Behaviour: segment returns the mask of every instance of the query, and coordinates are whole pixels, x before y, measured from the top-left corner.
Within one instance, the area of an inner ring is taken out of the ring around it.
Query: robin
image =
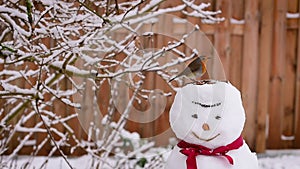
[[[169,80],[169,82],[170,82],[177,78],[182,76],[186,76],[190,78],[195,77],[200,77],[204,75],[206,71],[206,62],[208,58],[203,56],[199,56],[201,57],[198,57],[189,64],[184,70],[174,77]]]

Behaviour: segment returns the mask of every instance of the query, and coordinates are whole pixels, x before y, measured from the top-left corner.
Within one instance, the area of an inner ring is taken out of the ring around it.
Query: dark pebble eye
[[[196,119],[198,118],[198,115],[197,114],[193,114],[192,117]]]
[[[217,115],[215,118],[218,120],[222,118],[221,117]]]

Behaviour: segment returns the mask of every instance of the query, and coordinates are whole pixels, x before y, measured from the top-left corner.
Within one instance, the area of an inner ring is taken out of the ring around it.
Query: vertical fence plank
[[[284,112],[283,111],[282,132],[282,136],[283,141],[282,148],[288,148],[292,147],[293,142],[294,128],[294,116],[295,84],[295,77],[296,73],[294,67],[295,57],[296,53],[297,39],[297,31],[295,30],[288,30],[286,36],[286,46],[287,44],[286,52],[286,56],[285,60],[286,64],[285,69],[285,77],[283,89],[284,90],[283,97],[284,98],[282,103]]]
[[[294,118],[295,112],[294,108],[295,92],[295,82],[296,72],[295,68],[297,43],[297,30],[292,27],[287,27],[286,34],[286,55],[285,60],[286,64],[285,71],[285,79],[283,98],[284,96],[284,102],[282,103],[284,107],[284,116],[282,124],[283,126],[282,135],[283,141],[282,148],[290,148],[293,146],[294,132]],[[298,9],[298,0],[289,0],[287,6],[288,4],[288,11],[286,12],[297,13]],[[289,25],[288,23],[297,21],[297,19],[289,18],[287,18],[287,25]]]
[[[295,105],[295,119],[294,117],[295,128],[294,126],[295,133],[294,148],[300,148],[300,19],[298,18],[298,37],[297,53],[296,78],[296,88]],[[300,2],[298,5],[298,12],[300,12]]]
[[[258,92],[257,114],[256,135],[256,152],[264,152],[266,148],[266,122],[268,110],[269,94],[269,81],[271,62],[272,53],[273,27],[273,13],[274,7],[273,0],[262,0],[260,9],[261,11],[261,21],[260,38],[259,42],[260,46],[259,53],[259,59]]]
[[[235,46],[236,47],[231,47],[231,59],[229,67],[229,79],[232,84],[239,89],[241,89],[241,78],[242,60],[242,56],[243,50],[242,52],[243,42],[243,36],[235,35],[231,35],[231,46]]]
[[[230,55],[229,74],[229,78],[232,84],[236,86],[239,89],[241,89],[241,76],[242,62],[243,50],[242,52],[243,46],[243,35],[237,34],[235,32],[231,32],[230,42],[231,40],[230,49]],[[238,0],[231,4],[232,18],[233,19],[240,20],[242,21],[244,18],[244,0]],[[240,26],[244,27],[244,24],[231,23],[231,27],[232,29],[235,27]],[[231,19],[231,18],[227,18],[230,19]]]
[[[272,62],[271,63],[272,67],[271,74],[270,90],[269,119],[270,124],[269,127],[268,146],[267,148],[275,149],[281,147],[282,117],[283,119],[283,92],[285,64],[285,51],[286,43],[285,45],[286,33],[286,14],[287,2],[284,0],[276,0],[274,8],[274,33]]]
[[[242,87],[242,96],[247,118],[244,132],[244,136],[246,140],[252,149],[254,147],[255,139],[255,131],[251,128],[255,127],[256,109],[256,104],[257,82],[257,76],[258,70],[257,72],[258,54],[258,30],[259,24],[258,19],[258,0],[251,1],[246,1],[245,6],[245,20],[244,35],[243,54]]]
[[[221,61],[223,65],[224,70],[226,75],[228,76],[230,59],[230,28],[231,8],[231,1],[229,0],[217,0],[216,3],[216,9],[222,11],[222,17],[226,18],[224,19],[226,20],[222,22],[216,25],[215,24],[216,30],[214,36],[215,40],[214,42],[214,46],[218,53]],[[218,70],[218,68],[214,68],[214,70]]]

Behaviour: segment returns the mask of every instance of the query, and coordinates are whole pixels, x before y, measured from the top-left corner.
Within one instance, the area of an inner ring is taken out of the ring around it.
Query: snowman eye
[[[198,118],[198,115],[197,114],[193,114],[192,117],[196,119]]]
[[[214,118],[218,120],[222,118],[221,117],[217,115],[217,116]]]

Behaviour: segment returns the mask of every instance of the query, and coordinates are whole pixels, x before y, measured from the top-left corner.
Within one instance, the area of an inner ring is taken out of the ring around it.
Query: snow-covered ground
[[[259,160],[259,164],[261,169],[300,169],[300,150],[269,150],[264,154],[258,154]]]
[[[300,156],[290,155],[282,155],[284,156],[270,157],[259,158],[259,164],[261,169],[300,169]]]
[[[271,150],[273,151],[268,151],[264,154],[258,154],[259,160],[259,165],[261,169],[300,169],[300,150]],[[46,157],[37,157],[31,158],[27,156],[19,156],[18,158],[14,160],[14,162],[10,164],[11,165],[5,167],[0,164],[0,168],[13,168],[17,169],[22,168],[26,165],[30,165],[30,168],[41,168],[46,159]],[[90,169],[92,164],[92,160],[91,156],[87,155],[86,155],[76,158],[69,158],[69,161],[74,168],[79,169]],[[52,168],[59,169],[68,169],[68,167],[62,158],[58,157],[51,157],[48,162],[43,168],[52,169]],[[30,164],[27,164],[29,160]]]

